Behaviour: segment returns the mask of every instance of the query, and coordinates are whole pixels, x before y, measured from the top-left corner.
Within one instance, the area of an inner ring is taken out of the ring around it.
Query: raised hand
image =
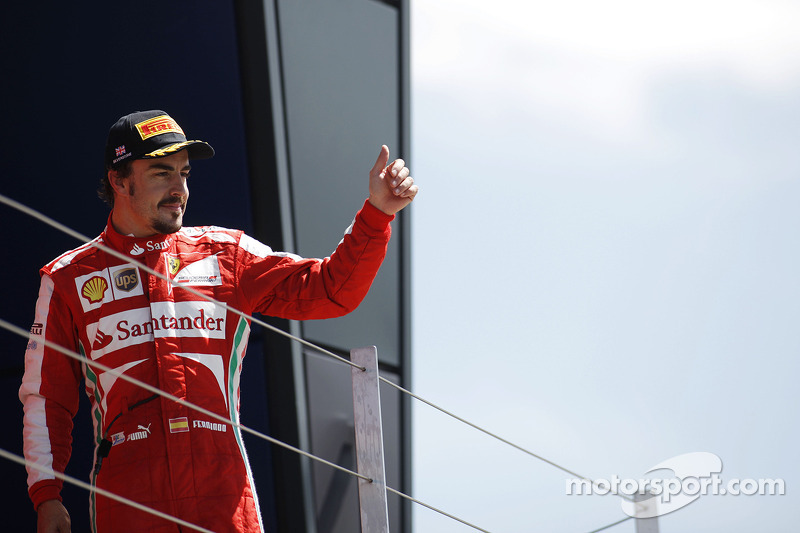
[[[393,215],[401,210],[411,202],[419,191],[418,187],[410,176],[410,170],[405,166],[405,162],[400,158],[387,165],[389,158],[389,148],[384,144],[375,163],[369,174],[369,200],[372,205],[389,215]]]

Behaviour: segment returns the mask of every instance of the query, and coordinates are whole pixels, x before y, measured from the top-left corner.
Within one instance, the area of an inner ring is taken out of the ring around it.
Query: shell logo
[[[92,304],[102,301],[106,290],[108,289],[108,284],[104,278],[99,276],[95,276],[84,283],[81,292],[82,296],[86,298]]]

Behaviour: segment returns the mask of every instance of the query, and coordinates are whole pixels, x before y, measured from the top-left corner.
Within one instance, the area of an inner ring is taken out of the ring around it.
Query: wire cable
[[[78,240],[90,245],[124,261],[134,264],[154,276],[223,308],[279,334],[362,371],[366,369],[334,353],[231,307],[226,304],[188,287],[180,285],[162,274],[157,272],[138,261],[99,243],[38,211],[12,199],[0,194],[0,202],[18,210]],[[357,473],[249,428],[194,404],[168,394],[155,387],[120,373],[100,363],[90,361],[83,356],[54,344],[0,319],[0,326],[23,337],[40,340],[47,346],[68,356],[121,378],[156,394],[247,432],[267,441],[371,483],[372,479]],[[481,531],[486,531],[463,520],[387,486],[387,490],[407,499]],[[381,377],[387,383],[395,385]],[[405,393],[411,393],[401,388]]]
[[[231,420],[190,402],[174,396],[135,378],[126,375],[99,362],[91,361],[86,357],[46,340],[41,336],[30,333],[0,318],[0,327],[23,337],[39,342],[52,349],[79,361],[89,366],[94,367],[160,396],[222,422],[238,428],[257,437],[343,472],[373,484],[373,479],[326,460]],[[485,533],[489,532],[455,516],[405,494],[390,487],[386,486],[386,490],[441,514]],[[23,465],[33,464],[22,458]],[[83,488],[92,486],[81,482],[80,482]],[[97,489],[98,493],[105,495],[103,489]],[[58,476],[68,477],[62,474]]]
[[[0,203],[3,203],[77,239],[124,261],[134,264],[150,274],[203,299],[276,333],[359,370],[366,371],[366,369],[332,352],[282,330],[189,287],[181,285],[131,257],[99,243],[38,211],[12,199],[0,194]],[[147,384],[121,374],[110,368],[96,362],[92,362],[80,355],[52,344],[40,337],[36,337],[0,318],[0,326],[25,337],[40,339],[52,348],[78,360],[101,369],[171,400],[252,434],[267,441],[369,482],[374,481],[369,478],[249,428],[194,404],[173,396]],[[447,415],[501,442],[595,486],[596,482],[533,452],[477,425],[406,389],[379,375],[381,381]],[[480,528],[393,489],[386,487],[391,492],[472,527],[480,531],[486,531]],[[629,496],[615,492],[610,493],[633,502]]]
[[[39,342],[52,349],[79,361],[91,367],[96,368],[174,402],[258,437],[271,443],[282,447],[336,469],[371,483],[372,479],[307,452],[238,423],[226,417],[165,392],[160,389],[116,370],[96,361],[92,361],[82,355],[48,341],[41,336],[30,333],[0,318],[0,327],[26,338]]]
[[[52,349],[79,361],[89,366],[94,367],[160,396],[222,422],[254,435],[257,437],[365,481],[373,483],[373,479],[343,467],[240,424],[197,405],[167,393],[153,386],[136,379],[96,361],[91,361],[86,357],[46,340],[41,336],[30,333],[0,318],[0,327],[26,338],[39,342]],[[484,533],[491,533],[483,529],[455,516],[405,494],[390,487],[386,486],[386,490],[464,524]],[[23,464],[33,464],[23,459]],[[92,485],[82,484],[84,488]]]
[[[214,533],[214,532],[181,519],[151,508],[129,499],[125,498],[107,490],[90,485],[90,484],[67,475],[56,471],[51,468],[29,461],[22,457],[0,448],[0,456],[13,462],[32,468],[61,480],[75,485],[108,498],[180,525],[202,533]]]
[[[0,194],[0,202],[18,210],[40,221],[106,253],[129,263],[134,264],[146,272],[169,283],[174,287],[180,288],[190,293],[214,304],[250,321],[335,359],[352,367],[365,371],[366,369],[353,363],[347,359],[303,339],[293,335],[213,298],[194,289],[176,282],[163,274],[157,272],[146,265],[118,251],[99,243],[38,211],[12,199]]]
[[[390,487],[386,486],[387,491],[420,505],[445,516],[484,533],[490,533],[490,532],[455,516],[445,512],[430,505],[398,491]]]
[[[135,264],[147,272],[169,283],[173,286],[178,287],[270,330],[284,336],[331,357],[352,367],[365,371],[366,369],[332,352],[266,323],[196,290],[181,285],[141,263],[117,251],[98,243],[84,235],[60,223],[36,210],[0,194],[0,201],[77,239],[93,246],[122,260]],[[572,471],[521,446],[499,436],[433,403],[382,377],[378,377],[381,381],[459,421],[489,436],[526,454],[549,464],[571,475],[596,485],[595,481]],[[631,497],[615,492],[610,493],[633,502]]]
[[[389,380],[379,376],[381,381],[414,398],[455,419],[503,443],[559,469],[575,477],[588,482],[594,486],[598,485],[595,481],[579,474],[550,460],[532,452],[523,447],[497,435],[461,417],[406,389],[394,383]],[[624,494],[610,491],[609,494],[613,494],[629,501],[634,501],[632,498]]]

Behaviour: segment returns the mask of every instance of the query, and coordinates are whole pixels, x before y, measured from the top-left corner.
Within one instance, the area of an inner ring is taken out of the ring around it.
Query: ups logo
[[[137,268],[128,268],[118,271],[114,276],[114,283],[116,288],[125,292],[129,292],[135,288],[139,282]]]

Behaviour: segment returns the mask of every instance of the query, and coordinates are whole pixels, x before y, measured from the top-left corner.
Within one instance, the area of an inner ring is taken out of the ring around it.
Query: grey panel
[[[401,405],[402,400],[401,394],[398,390],[381,382],[380,387],[381,405],[383,420],[383,430],[385,454],[385,469],[387,486],[403,491],[402,478],[402,442]],[[402,511],[404,500],[390,492],[387,496],[388,503],[390,531],[397,532],[401,531],[400,527],[403,522]],[[396,384],[401,383],[398,375],[385,371],[380,371],[381,376]]]
[[[350,367],[326,357],[306,351],[306,366],[310,413],[312,453],[355,471],[356,465],[354,446],[355,438],[353,426],[353,405]],[[315,501],[317,512],[319,533],[350,533],[360,530],[357,487],[354,477],[337,471],[326,465],[315,463],[313,467]],[[401,416],[399,391],[382,383],[380,390],[385,454],[386,484],[394,488],[401,487]],[[400,531],[401,517],[401,504],[399,496],[388,494],[390,531]],[[382,376],[396,383],[398,377],[381,371]]]
[[[341,0],[324,2],[305,0],[279,0],[278,13],[281,26],[281,54],[284,77],[285,101],[297,254],[312,257],[323,257],[329,255],[367,196],[367,175],[383,143],[396,150],[400,143],[399,104],[400,81],[398,24],[399,14],[395,8],[369,0]],[[391,243],[386,261],[369,294],[359,309],[347,317],[325,321],[309,321],[304,326],[304,335],[310,340],[337,346],[345,350],[364,345],[377,344],[382,361],[399,364],[400,288],[398,235]]]

